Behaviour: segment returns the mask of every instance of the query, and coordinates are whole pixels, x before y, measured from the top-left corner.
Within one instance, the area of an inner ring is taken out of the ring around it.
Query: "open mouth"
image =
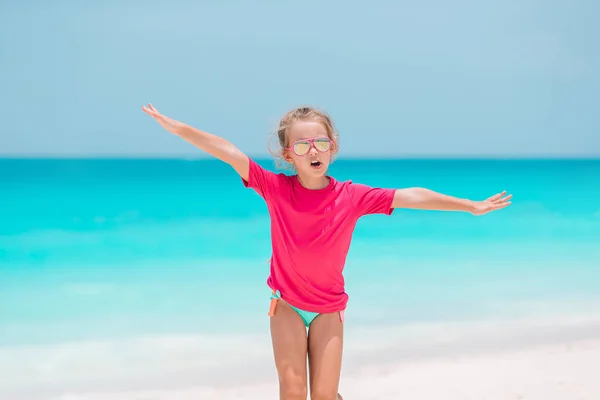
[[[317,168],[317,169],[321,167],[321,162],[317,160],[312,160],[310,164],[312,168]]]

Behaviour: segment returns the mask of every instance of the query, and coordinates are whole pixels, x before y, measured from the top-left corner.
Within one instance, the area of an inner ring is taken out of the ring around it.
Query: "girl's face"
[[[330,163],[332,154],[335,150],[335,144],[329,137],[326,129],[320,122],[304,121],[300,121],[293,124],[287,133],[288,135],[288,147],[285,151],[285,160],[292,164],[300,176],[309,177],[324,177]]]

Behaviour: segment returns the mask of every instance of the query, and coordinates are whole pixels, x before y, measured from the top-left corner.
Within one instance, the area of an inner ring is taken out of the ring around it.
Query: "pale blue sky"
[[[202,155],[195,148],[165,132],[140,110],[148,101],[168,115],[227,138],[251,155],[266,155],[268,135],[283,112],[296,105],[312,104],[329,110],[340,131],[343,156],[600,156],[600,123],[598,97],[600,90],[600,6],[594,1],[397,1],[350,2],[346,1],[171,1],[55,1],[0,0],[0,155],[55,156],[154,156],[189,157]]]

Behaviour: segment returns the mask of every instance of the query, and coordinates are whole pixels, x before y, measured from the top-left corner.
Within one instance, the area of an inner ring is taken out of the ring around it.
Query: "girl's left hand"
[[[471,212],[474,215],[478,216],[509,206],[511,203],[512,194],[507,196],[503,196],[506,194],[506,190],[483,201],[475,202],[475,203]]]

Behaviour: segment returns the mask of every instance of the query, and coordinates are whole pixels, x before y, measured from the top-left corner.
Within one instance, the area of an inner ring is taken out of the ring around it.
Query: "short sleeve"
[[[249,157],[249,169],[248,180],[242,179],[244,186],[251,188],[257,192],[262,197],[266,200],[277,190],[280,179],[279,175],[265,169]]]
[[[360,216],[372,214],[380,214],[391,215],[394,210],[392,206],[394,195],[396,191],[395,189],[372,187],[367,185],[351,183],[348,188],[354,204],[354,206]]]

